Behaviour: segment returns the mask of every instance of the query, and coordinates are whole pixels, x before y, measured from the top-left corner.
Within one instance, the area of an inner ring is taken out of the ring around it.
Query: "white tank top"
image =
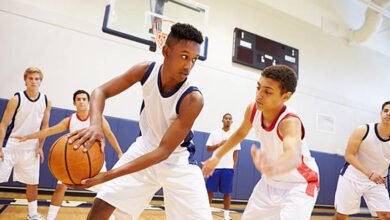
[[[143,149],[139,149],[144,153],[152,151],[158,147],[162,138],[175,119],[177,119],[179,115],[179,107],[184,97],[193,91],[200,91],[197,87],[192,85],[187,79],[181,83],[172,91],[168,94],[163,94],[161,91],[161,73],[162,65],[152,62],[141,81],[143,96],[143,101],[141,109],[140,119],[139,123],[140,127],[141,135],[138,139],[141,139],[140,143],[145,143],[141,145]],[[195,147],[192,141],[193,133],[191,130],[183,141],[174,151],[164,163],[177,164],[182,164],[197,163],[194,159]]]
[[[390,138],[384,139],[379,136],[378,128],[378,124],[372,124],[367,124],[367,131],[360,145],[360,147],[356,155],[357,159],[361,162],[363,166],[376,173],[385,178],[388,174],[388,170],[390,165]],[[368,177],[363,173],[348,163],[346,163],[342,169],[340,174],[348,178],[361,182],[371,183]]]
[[[28,140],[24,142],[20,142],[16,139],[9,137],[14,135],[25,136],[32,133],[39,131],[41,127],[44,115],[47,105],[47,99],[46,95],[40,92],[35,100],[31,100],[27,95],[26,91],[23,91],[15,93],[19,100],[17,108],[9,126],[8,127],[4,141],[8,139],[6,147],[14,147],[26,149],[35,149],[38,145],[39,139]]]
[[[68,120],[68,128],[70,132],[71,132],[84,128],[89,127],[90,123],[90,118],[88,113],[88,115],[84,120],[79,118],[80,117],[76,114],[78,113],[75,113],[71,115]]]
[[[307,184],[306,193],[313,196],[316,187],[319,188],[319,181],[318,168],[314,158],[311,155],[304,138],[305,132],[302,122],[302,142],[301,151],[302,163],[299,167],[284,174],[271,177],[268,177],[264,175],[262,177],[265,181],[272,182],[272,185],[276,186],[288,186],[289,183],[303,183]],[[283,139],[278,130],[278,126],[282,120],[288,117],[295,117],[300,120],[293,110],[286,106],[283,107],[277,119],[273,122],[269,128],[264,128],[262,118],[262,112],[257,110],[256,105],[253,106],[251,118],[252,126],[257,137],[261,145],[261,151],[265,152],[268,157],[272,160],[277,159],[283,152]]]

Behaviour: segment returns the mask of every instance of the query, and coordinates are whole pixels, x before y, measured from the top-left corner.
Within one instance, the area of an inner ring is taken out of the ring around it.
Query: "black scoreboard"
[[[243,30],[238,28],[234,28],[233,52],[232,61],[238,63],[252,67],[262,70],[266,67],[272,65],[279,64],[283,64],[288,66],[295,70],[298,75],[299,63],[299,50],[290,46],[285,45],[275,41],[265,38]]]

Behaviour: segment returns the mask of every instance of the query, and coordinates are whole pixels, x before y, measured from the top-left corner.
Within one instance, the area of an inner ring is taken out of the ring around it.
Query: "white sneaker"
[[[28,215],[26,220],[45,220],[45,218],[39,213],[36,214],[32,216]]]

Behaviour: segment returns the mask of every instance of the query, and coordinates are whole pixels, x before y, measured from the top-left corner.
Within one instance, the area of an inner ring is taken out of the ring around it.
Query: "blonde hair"
[[[26,80],[27,76],[34,73],[38,73],[42,82],[43,78],[43,76],[42,72],[39,68],[35,67],[30,67],[26,69],[24,73],[24,80]]]

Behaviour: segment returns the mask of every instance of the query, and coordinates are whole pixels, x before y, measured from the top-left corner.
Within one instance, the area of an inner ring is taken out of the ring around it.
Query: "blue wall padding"
[[[254,187],[260,178],[260,174],[254,167],[250,154],[251,145],[255,143],[258,147],[260,143],[250,140],[244,140],[241,144],[241,150],[239,153],[239,158],[234,178],[234,186],[232,195],[232,199],[248,200]],[[312,151],[312,155],[315,157],[320,169],[320,176],[321,188],[317,203],[321,205],[333,205],[339,171],[344,163],[344,158],[338,155]],[[140,132],[138,122],[131,120],[113,117],[106,117],[118,141],[123,152],[125,152],[138,136]],[[55,188],[57,181],[51,174],[47,165],[47,157],[49,149],[53,142],[63,134],[58,134],[47,138],[44,145],[45,161],[40,170],[40,182],[39,187],[44,188]],[[205,146],[209,135],[209,133],[194,131],[194,141],[196,147],[195,159],[201,167],[201,162],[210,157],[212,153],[208,153]],[[51,126],[59,122],[64,118],[75,112],[71,110],[63,109],[52,107],[49,125]],[[105,155],[108,169],[111,169],[118,159],[116,153],[107,140],[105,151]],[[5,99],[0,99],[0,116],[2,116],[8,101]],[[9,181],[9,182],[0,184],[3,186],[22,186],[24,185],[16,182]],[[215,194],[215,198],[222,198],[222,194]],[[163,192],[159,189],[158,194]]]

